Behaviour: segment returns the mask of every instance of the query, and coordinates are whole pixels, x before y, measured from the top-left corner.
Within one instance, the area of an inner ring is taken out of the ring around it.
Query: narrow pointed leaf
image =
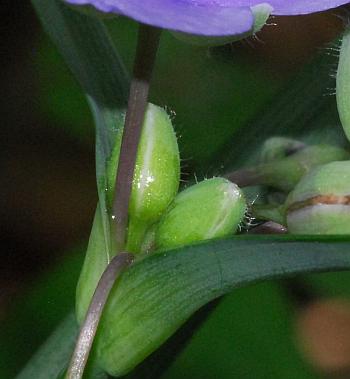
[[[110,322],[114,323],[112,335],[116,338],[108,348],[108,356],[113,351],[117,362],[130,369],[138,364],[149,354],[159,346],[199,308],[208,302],[238,287],[262,280],[294,275],[299,273],[345,270],[350,269],[350,238],[324,238],[283,236],[279,237],[253,237],[249,236],[212,241],[154,255],[134,265],[123,275],[118,285],[114,288],[104,316],[97,347],[103,347],[101,339]],[[56,365],[57,372],[65,367],[68,361],[67,344],[72,348],[71,335],[75,334],[76,326],[73,321],[68,326],[64,324],[54,335],[56,355],[49,356],[50,344],[33,358],[18,377],[18,379],[41,377],[51,378],[52,364]],[[118,335],[122,332],[128,334],[127,340]]]
[[[159,346],[201,306],[235,288],[260,280],[293,275],[300,273],[350,269],[350,239],[333,239],[297,238],[289,236],[269,238],[235,237],[230,239],[213,241],[154,255],[135,265],[127,271],[113,291],[104,313],[98,340],[98,350],[105,367],[112,367],[111,372],[119,374],[131,369]]]
[[[100,210],[102,215],[104,235],[106,243],[106,253],[111,256],[110,247],[109,222],[106,213],[105,195],[106,183],[105,173],[107,160],[113,146],[113,142],[123,123],[125,106],[127,97],[129,81],[127,73],[103,23],[94,17],[84,15],[73,10],[61,0],[31,0],[46,31],[54,42],[77,80],[80,84],[86,96],[93,115],[96,127],[96,171]]]
[[[25,367],[16,378],[19,379],[33,378],[40,379],[55,379],[64,368],[69,359],[73,349],[78,330],[74,315],[72,312],[71,314],[64,319],[57,328],[31,359],[29,364],[25,366]]]

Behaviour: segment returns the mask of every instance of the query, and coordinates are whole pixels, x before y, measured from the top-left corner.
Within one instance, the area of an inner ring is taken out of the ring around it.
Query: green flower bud
[[[160,277],[167,277],[168,272],[158,272],[150,280],[144,281],[141,288],[133,281],[131,272],[139,267],[137,262],[131,269],[124,273],[118,285],[113,288],[100,322],[95,342],[95,351],[100,366],[111,375],[122,376],[126,374],[154,351],[180,325],[171,314],[159,310],[157,303],[163,304],[167,300],[166,295],[161,298],[152,296],[152,290]],[[222,178],[213,178],[187,188],[178,195],[163,216],[155,229],[151,227],[151,234],[155,233],[155,239],[159,247],[167,249],[209,238],[222,237],[234,232],[237,228],[246,210],[246,205],[240,189],[234,184]],[[119,296],[125,292],[129,295],[125,297]],[[143,291],[148,296],[142,296]]]
[[[348,139],[350,140],[350,28],[347,28],[344,34],[340,51],[339,61],[336,79],[336,95],[338,111],[341,122],[345,133]]]
[[[171,32],[175,37],[181,41],[197,46],[205,46],[209,47],[214,46],[218,46],[230,43],[241,40],[250,36],[260,31],[265,24],[271,13],[272,8],[269,4],[265,3],[261,3],[250,7],[254,17],[254,24],[252,30],[242,34],[238,35],[219,37],[206,37],[197,35],[193,35],[179,32]]]
[[[180,168],[180,162],[177,142],[170,119],[164,109],[149,103],[145,117],[137,157],[129,209],[129,223],[127,241],[127,250],[135,253],[140,252],[146,230],[161,217],[177,193],[179,184]],[[83,320],[95,289],[100,278],[108,263],[108,257],[105,251],[105,239],[102,223],[101,212],[98,207],[96,212],[94,222],[84,263],[77,286],[76,299],[76,308],[77,318],[79,322]],[[120,136],[115,144],[107,169],[107,178],[108,184],[107,203],[110,210],[112,206],[116,173],[121,141]]]
[[[306,148],[306,144],[300,141],[294,139],[282,137],[271,137],[264,142],[261,153],[261,160],[264,162],[270,162],[278,159],[282,159],[294,154],[300,150]]]
[[[234,184],[223,178],[215,178],[203,181],[186,189],[178,194],[166,213],[162,217],[155,232],[155,247],[161,249],[168,249],[190,244],[199,241],[226,236],[236,231],[246,211],[246,203],[243,195],[240,189]]]
[[[140,141],[137,156],[129,208],[129,222],[127,242],[127,250],[134,253],[138,253],[147,228],[158,220],[176,195],[179,187],[180,171],[180,159],[176,136],[174,132],[170,118],[164,109],[153,104],[149,104],[146,112]],[[108,191],[107,196],[109,206],[111,209],[115,187],[115,181],[121,141],[118,139],[114,148],[110,159],[108,163],[107,172]]]
[[[319,166],[303,177],[296,187],[289,195],[286,202],[286,216],[288,229],[290,233],[297,234],[350,234],[350,161],[338,161]]]
[[[342,148],[335,146],[320,144],[321,145],[308,146],[302,149],[297,150],[294,154],[290,155],[283,159],[277,159],[250,168],[246,168],[239,170],[227,175],[227,178],[234,182],[237,182],[240,186],[261,185],[265,185],[273,187],[286,192],[290,192],[304,175],[314,167],[323,164],[334,161],[346,160],[350,158],[350,154]],[[281,154],[278,149],[271,154]]]

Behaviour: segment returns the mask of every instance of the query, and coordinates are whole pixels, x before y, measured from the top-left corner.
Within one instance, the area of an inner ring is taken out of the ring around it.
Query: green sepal
[[[350,142],[350,27],[347,27],[344,33],[341,45],[337,74],[336,79],[336,95],[338,111],[341,122],[345,133]]]
[[[262,162],[267,163],[278,159],[282,159],[287,157],[306,147],[306,145],[301,141],[289,138],[276,136],[268,139],[264,142],[262,149],[260,154]]]
[[[253,35],[262,29],[270,15],[273,8],[267,3],[261,3],[251,7],[254,19],[254,23],[251,30],[241,34],[228,36],[218,37],[206,37],[199,35],[193,35],[185,33],[171,31],[171,34],[175,36],[179,40],[192,45],[208,47],[224,45],[230,43],[241,40]]]
[[[201,182],[190,187],[179,193],[167,211],[163,216],[157,226],[155,233],[155,245],[157,249],[167,249],[190,244],[195,242],[209,239],[223,237],[235,233],[243,218],[247,208],[245,199],[241,190],[234,184],[223,178],[213,178]]]
[[[180,178],[180,159],[176,136],[174,132],[170,118],[164,109],[150,103],[147,108],[138,149],[129,207],[129,227],[127,241],[127,245],[132,253],[139,253],[144,235],[147,228],[158,220],[176,195],[178,190]],[[121,134],[117,139],[107,166],[107,204],[111,211],[115,188],[115,184],[121,141]]]
[[[267,185],[281,190],[286,192],[290,192],[294,188],[304,175],[310,171],[314,167],[334,161],[339,161],[349,159],[350,153],[337,146],[323,144],[318,145],[308,146],[283,159],[277,159],[264,164],[255,166],[252,170],[260,176],[257,184]]]

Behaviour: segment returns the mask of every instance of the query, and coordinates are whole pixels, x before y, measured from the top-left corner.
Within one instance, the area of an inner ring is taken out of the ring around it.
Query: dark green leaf
[[[134,340],[145,341],[136,351],[134,344],[129,352],[133,365],[140,363],[139,358],[143,359],[143,350],[154,350],[164,341],[199,308],[211,300],[238,287],[262,280],[309,272],[317,272],[333,270],[344,270],[350,268],[350,238],[338,238],[290,237],[250,237],[233,238],[208,242],[154,255],[136,264],[125,273],[111,295],[117,306],[115,310],[110,302],[105,310],[109,318],[112,311],[116,330],[122,327],[124,332],[127,323],[128,340],[116,340],[113,344],[116,356],[118,356],[118,345],[122,344],[125,350]],[[65,341],[72,349],[72,341],[66,335],[74,335],[75,326],[73,322],[63,323],[62,330],[54,333],[55,353],[52,357],[56,370],[63,369],[67,362],[68,354]],[[42,354],[37,354],[20,375],[20,379],[39,377],[51,378],[50,358],[44,349]],[[52,349],[52,345],[47,342],[47,349]],[[129,312],[123,313],[126,306]],[[154,333],[155,327],[160,333]],[[24,376],[28,372],[31,376]],[[136,362],[134,353],[138,358]]]
[[[96,128],[96,170],[100,209],[102,216],[106,247],[106,253],[110,256],[110,234],[109,222],[106,212],[105,196],[106,182],[105,173],[107,160],[110,154],[116,135],[120,130],[123,122],[124,112],[128,90],[128,76],[103,23],[97,19],[79,13],[71,9],[60,0],[31,0],[46,30],[58,48],[72,72],[79,82],[87,98],[94,117]]]
[[[225,296],[213,313],[209,317],[204,326],[198,329],[189,343],[162,379],[216,378],[263,379],[314,379],[318,377],[303,361],[295,346],[294,329],[295,313],[293,308],[281,291],[277,283],[270,281],[234,290],[230,295]]]
[[[334,133],[330,133],[337,142],[344,137],[336,111],[335,97],[327,96],[327,91],[335,85],[335,81],[330,74],[330,67],[335,64],[335,58],[322,53],[317,56],[298,73],[293,76],[266,105],[261,112],[257,112],[249,122],[239,128],[232,137],[215,156],[216,160],[224,165],[225,169],[244,165],[260,148],[265,139],[274,135],[288,136],[306,139],[310,142],[314,143],[321,142],[309,137],[320,129],[325,130],[328,126],[332,125],[337,136],[334,137]],[[327,138],[322,138],[322,142],[330,142]],[[339,123],[338,128],[333,124]]]
[[[63,321],[50,337],[35,354],[28,365],[24,369],[17,377],[17,379],[56,379],[56,378],[64,368],[69,359],[72,352],[77,334],[77,326],[73,312]]]
[[[213,241],[154,255],[135,265],[125,273],[111,294],[112,301],[107,304],[99,334],[101,351],[108,345],[108,351],[115,351],[104,361],[107,366],[113,360],[117,363],[114,368],[116,372],[132,367],[144,359],[149,353],[157,348],[195,311],[208,302],[236,288],[256,281],[301,273],[350,269],[350,239],[315,238],[307,237],[300,238],[282,236],[284,237],[235,237],[230,239]],[[124,358],[117,355],[121,350]]]
[[[13,378],[27,362],[43,342],[52,332],[57,325],[63,318],[71,310],[74,305],[74,298],[76,282],[78,278],[83,259],[84,252],[85,248],[80,247],[65,253],[56,264],[54,268],[35,278],[35,283],[21,283],[25,288],[21,294],[16,295],[1,322],[0,335],[0,356],[4,364],[0,365],[0,378]]]

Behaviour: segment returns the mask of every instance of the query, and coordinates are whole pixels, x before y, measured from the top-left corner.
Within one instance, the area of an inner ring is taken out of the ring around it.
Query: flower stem
[[[99,322],[104,307],[114,283],[119,276],[121,272],[133,262],[133,255],[128,253],[120,253],[112,259],[102,275],[97,286],[93,296],[84,321],[81,327],[80,331],[70,363],[66,374],[65,379],[78,379],[82,378]]]
[[[248,233],[251,234],[262,234],[267,235],[274,234],[272,235],[285,234],[289,232],[285,226],[272,221],[268,221],[264,223],[251,229]]]
[[[128,220],[128,210],[138,146],[141,134],[143,120],[147,104],[150,82],[160,38],[160,29],[140,24],[137,48],[134,65],[133,78],[131,84],[128,105],[122,139],[119,162],[117,172],[113,208],[113,219],[115,223],[115,236],[117,253],[123,250],[125,245]]]
[[[232,172],[225,175],[225,179],[226,178],[240,187],[244,187],[257,185],[262,183],[266,180],[265,179],[264,173],[260,171],[256,168],[244,168]]]

